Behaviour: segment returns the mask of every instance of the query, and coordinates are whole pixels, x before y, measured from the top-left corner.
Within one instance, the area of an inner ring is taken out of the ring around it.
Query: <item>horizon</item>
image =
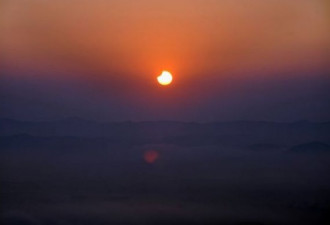
[[[67,117],[55,119],[43,120],[26,120],[13,118],[5,117],[0,117],[0,120],[11,120],[21,122],[55,122],[71,120],[95,122],[98,123],[150,123],[165,122],[192,123],[202,124],[215,123],[235,123],[242,122],[269,123],[329,123],[330,121],[330,120],[319,121],[307,120],[309,119],[303,120],[281,121],[267,120],[237,120],[219,121],[221,120],[213,121],[195,121],[173,120],[130,120],[114,121],[110,121],[91,119],[80,117]]]

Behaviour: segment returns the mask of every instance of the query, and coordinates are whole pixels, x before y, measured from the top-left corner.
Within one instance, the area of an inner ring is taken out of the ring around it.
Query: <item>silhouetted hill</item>
[[[144,122],[100,122],[85,120],[77,118],[67,118],[69,119],[55,121],[33,122],[20,121],[9,119],[0,119],[0,136],[8,136],[20,134],[26,134],[41,137],[75,137],[98,138],[105,138],[116,142],[167,143],[185,146],[218,145],[220,144],[251,145],[261,143],[275,143],[278,145],[293,145],[301,143],[303,141],[317,141],[326,142],[330,141],[330,123],[316,123],[305,121],[290,123],[285,123],[254,121],[219,122],[209,123],[201,123],[166,121]]]
[[[119,144],[119,141],[114,142],[110,140],[106,140],[103,138],[95,138],[73,137],[38,137],[26,134],[18,134],[20,135],[6,136],[0,137],[0,145],[1,149],[54,149],[61,150],[90,149],[105,148],[112,143],[115,144]]]
[[[252,151],[272,151],[277,150],[282,148],[283,147],[275,144],[263,143],[257,143],[259,144],[254,144],[247,146],[248,149]]]
[[[329,210],[330,186],[328,177],[330,161],[330,154],[315,154],[321,152],[329,152],[330,135],[328,123],[314,123],[306,121],[291,123],[257,122],[240,121],[220,123],[189,123],[170,121],[104,123],[73,118],[63,120],[43,122],[28,122],[5,119],[0,120],[0,192],[2,209],[6,210],[8,214],[3,214],[0,224],[29,224],[28,219],[36,217],[37,224],[213,224],[317,224]],[[287,150],[287,146],[294,146],[286,152],[312,152],[309,154],[283,154],[283,149]],[[147,160],[150,152],[154,153],[155,161]],[[102,220],[95,222],[95,218],[101,216]],[[131,223],[131,218],[138,222]]]
[[[330,145],[326,144],[327,143],[317,142],[308,142],[310,143],[299,144],[301,145],[296,145],[290,148],[289,150],[290,152],[301,153],[330,153]]]

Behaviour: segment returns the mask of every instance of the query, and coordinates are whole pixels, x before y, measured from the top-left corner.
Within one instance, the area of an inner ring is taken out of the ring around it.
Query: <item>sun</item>
[[[170,72],[166,71],[163,71],[161,75],[157,77],[157,79],[159,83],[160,84],[166,86],[164,85],[169,85],[172,81],[173,78]]]

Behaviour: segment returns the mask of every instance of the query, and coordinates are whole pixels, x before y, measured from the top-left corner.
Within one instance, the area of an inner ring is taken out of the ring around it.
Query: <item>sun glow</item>
[[[157,77],[158,82],[162,85],[169,85],[172,81],[173,78],[172,77],[171,73],[167,71],[163,71],[161,75]]]
[[[152,164],[156,162],[159,157],[159,152],[155,150],[149,150],[144,153],[144,158],[145,162],[150,163],[148,164]]]

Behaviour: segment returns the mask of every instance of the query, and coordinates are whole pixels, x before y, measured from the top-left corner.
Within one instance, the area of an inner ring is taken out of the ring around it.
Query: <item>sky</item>
[[[0,97],[0,117],[28,120],[49,120],[74,117],[105,121],[125,121],[166,120],[199,121],[264,120],[279,121],[290,121],[303,120],[330,121],[330,73],[330,13],[328,0],[222,0],[139,0],[75,0],[71,1],[19,0],[2,0],[0,4]],[[165,87],[160,86],[156,79],[163,69],[173,74],[173,83]]]

